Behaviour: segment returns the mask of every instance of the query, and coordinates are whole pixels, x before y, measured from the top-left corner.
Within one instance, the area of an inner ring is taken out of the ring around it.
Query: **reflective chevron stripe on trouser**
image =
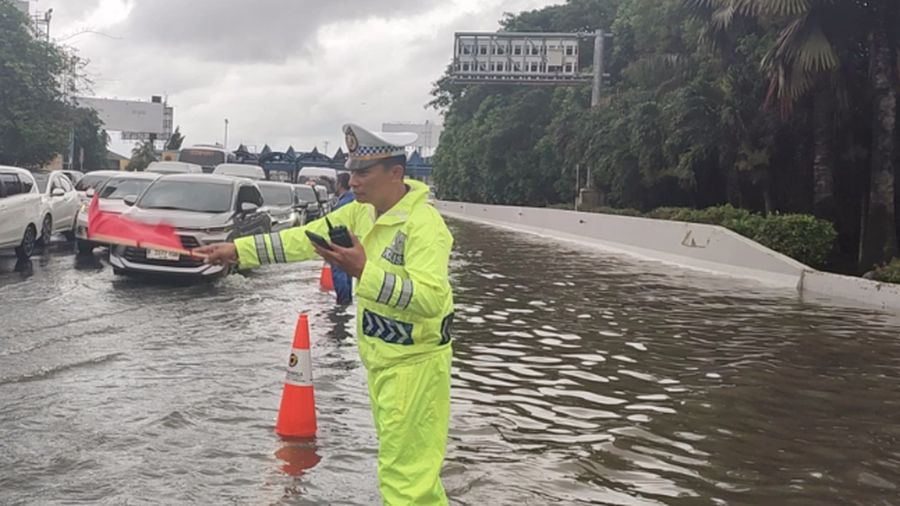
[[[439,345],[443,345],[448,343],[452,340],[451,332],[451,328],[453,323],[454,317],[454,313],[450,313],[442,322],[441,327],[441,334],[442,338]]]
[[[382,316],[365,309],[363,316],[363,331],[366,335],[379,338],[388,343],[392,344],[409,345],[413,344],[412,336],[413,330],[413,324],[402,322]]]

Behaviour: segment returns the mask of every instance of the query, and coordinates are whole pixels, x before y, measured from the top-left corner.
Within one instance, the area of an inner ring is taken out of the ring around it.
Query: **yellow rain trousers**
[[[410,505],[424,506],[449,504],[439,477],[446,448],[450,405],[451,329],[453,318],[453,302],[448,275],[449,257],[453,239],[440,215],[427,201],[428,187],[419,182],[407,179],[408,193],[391,209],[378,218],[372,205],[353,202],[328,215],[333,225],[345,225],[359,238],[368,258],[365,269],[356,286],[358,304],[357,323],[360,356],[367,369],[371,405],[379,442],[378,471],[380,489],[384,503],[389,506]],[[270,264],[314,259],[316,255],[304,229],[326,237],[328,229],[323,218],[304,226],[235,240],[241,269],[254,268]]]

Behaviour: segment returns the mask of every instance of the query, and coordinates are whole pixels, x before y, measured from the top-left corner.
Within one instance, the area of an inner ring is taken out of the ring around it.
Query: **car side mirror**
[[[304,210],[308,208],[309,207],[309,203],[307,202],[299,202],[294,205],[295,210],[296,209],[302,209]]]
[[[65,191],[61,188],[57,188],[52,189],[51,196],[54,197],[62,197],[65,195]]]
[[[90,198],[94,198],[93,197],[95,193],[95,189],[93,188],[88,188],[85,193],[86,197]]]
[[[135,195],[128,195],[123,198],[123,202],[128,206],[130,207],[135,205],[137,201],[137,196]]]
[[[254,203],[250,202],[242,202],[240,205],[240,209],[241,213],[246,214],[250,214],[256,212],[260,207]]]

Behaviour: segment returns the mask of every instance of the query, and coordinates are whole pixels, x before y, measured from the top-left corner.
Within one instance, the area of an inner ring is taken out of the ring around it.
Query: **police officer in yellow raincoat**
[[[331,243],[331,251],[315,244],[305,235],[306,230],[328,238],[328,224],[322,219],[277,233],[257,235],[199,249],[214,263],[237,263],[241,269],[313,259],[316,253],[358,279],[356,293],[358,301],[357,324],[360,356],[368,372],[369,394],[379,442],[378,473],[381,494],[386,505],[442,505],[448,503],[440,478],[448,431],[452,350],[450,330],[453,319],[453,302],[448,276],[448,262],[453,239],[439,213],[427,202],[428,186],[413,180],[405,180],[405,146],[415,141],[415,134],[375,133],[353,124],[343,126],[349,156],[345,167],[351,171],[350,184],[357,200],[328,215],[332,225],[350,228],[353,246],[347,249]]]

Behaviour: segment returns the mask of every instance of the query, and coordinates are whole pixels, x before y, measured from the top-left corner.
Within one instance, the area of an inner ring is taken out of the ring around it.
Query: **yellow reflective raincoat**
[[[328,215],[333,225],[346,225],[359,239],[366,253],[367,263],[356,287],[358,303],[357,322],[360,356],[368,371],[369,392],[379,443],[378,469],[381,494],[386,505],[431,505],[448,504],[439,475],[445,452],[449,419],[451,347],[450,331],[453,320],[453,302],[448,275],[449,256],[453,240],[441,216],[427,201],[428,187],[419,182],[407,179],[408,192],[394,207],[378,218],[373,205],[352,202]],[[317,257],[304,229],[328,238],[326,220],[320,219],[303,226],[274,233],[240,238],[235,241],[241,268],[253,268],[269,264],[309,260]]]

